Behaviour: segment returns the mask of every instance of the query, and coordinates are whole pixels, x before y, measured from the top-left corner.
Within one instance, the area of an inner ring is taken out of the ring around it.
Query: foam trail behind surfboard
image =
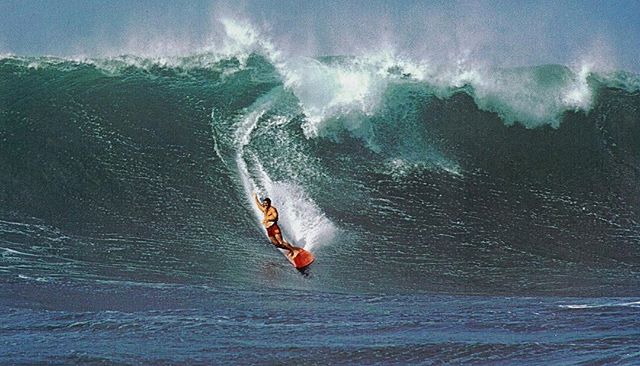
[[[280,217],[279,223],[284,232],[284,237],[294,245],[310,250],[316,248],[321,244],[330,242],[335,235],[337,229],[326,217],[320,209],[298,184],[287,182],[274,182],[270,177],[256,156],[252,159],[260,179],[260,186],[252,179],[246,159],[244,148],[250,141],[252,132],[256,130],[258,122],[271,105],[267,102],[243,118],[238,124],[235,132],[236,158],[236,163],[240,179],[255,216],[259,222],[262,218],[262,214],[256,206],[252,199],[253,192],[260,189],[267,192],[275,206],[279,209]]]
[[[251,134],[256,128],[258,121],[269,107],[269,103],[265,103],[262,107],[248,114],[238,125],[238,127],[235,132],[236,156],[236,163],[241,182],[245,191],[245,196],[249,201],[249,205],[253,208],[254,215],[258,222],[261,222],[262,218],[262,212],[256,207],[252,197],[257,188],[257,186],[251,178],[246,161],[244,159],[244,148],[250,141]]]
[[[317,205],[299,185],[291,182],[282,182],[272,181],[262,165],[256,161],[257,170],[259,171],[262,185],[268,193],[273,203],[279,210],[280,219],[279,224],[282,228],[287,239],[294,245],[302,247],[307,250],[312,251],[323,245],[331,242],[336,234],[337,230],[334,224],[328,219]]]

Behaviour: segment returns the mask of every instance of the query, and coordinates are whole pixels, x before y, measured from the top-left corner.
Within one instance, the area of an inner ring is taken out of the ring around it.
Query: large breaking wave
[[[569,278],[579,275],[585,288],[637,289],[633,274],[640,264],[640,120],[640,78],[625,72],[595,72],[587,66],[550,65],[505,69],[429,65],[386,54],[353,57],[285,58],[267,41],[226,24],[242,47],[172,58],[123,57],[96,59],[4,56],[0,62],[0,236],[5,258],[12,258],[3,273],[41,278],[62,273],[77,276],[131,276],[135,272],[176,281],[210,278],[247,281],[268,280],[258,267],[270,253],[249,196],[252,190],[271,197],[280,210],[285,237],[318,253],[317,278],[310,284],[325,288],[398,291],[411,290],[476,291],[569,291]],[[233,270],[242,255],[245,261],[243,275]]]

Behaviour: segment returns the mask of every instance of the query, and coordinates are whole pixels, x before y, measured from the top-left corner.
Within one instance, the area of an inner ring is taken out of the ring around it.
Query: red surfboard
[[[315,259],[313,254],[303,249],[301,249],[295,256],[291,256],[288,251],[284,253],[285,257],[289,260],[296,269],[301,269],[306,267],[310,265]]]

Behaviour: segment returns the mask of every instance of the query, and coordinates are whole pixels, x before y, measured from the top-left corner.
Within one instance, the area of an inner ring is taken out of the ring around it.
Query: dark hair
[[[271,202],[270,197],[269,199],[268,197],[264,199],[264,202],[268,203],[270,206]]]

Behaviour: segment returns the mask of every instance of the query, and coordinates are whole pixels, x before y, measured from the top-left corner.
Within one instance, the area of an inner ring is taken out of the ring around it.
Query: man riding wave
[[[272,244],[281,249],[288,250],[291,256],[295,257],[301,249],[290,244],[283,239],[280,228],[277,223],[278,219],[278,212],[276,208],[272,206],[270,198],[265,198],[261,203],[256,193],[254,193],[254,197],[257,207],[263,212],[264,216],[262,223],[266,229],[268,237]]]

